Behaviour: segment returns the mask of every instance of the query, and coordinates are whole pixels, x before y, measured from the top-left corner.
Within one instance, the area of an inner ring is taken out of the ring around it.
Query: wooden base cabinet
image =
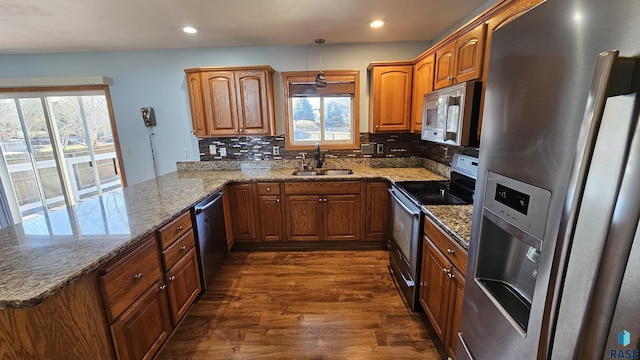
[[[293,241],[351,240],[360,240],[360,231],[362,220],[362,208],[361,185],[359,181],[315,181],[313,182],[288,182],[284,184],[286,215],[287,239]]]
[[[234,242],[253,241],[258,241],[258,236],[256,223],[255,206],[255,193],[252,183],[239,183],[237,184],[231,184],[227,187],[229,194],[229,206],[231,210],[231,218],[233,233],[233,238]]]
[[[385,245],[388,238],[389,228],[390,206],[390,195],[388,191],[389,183],[385,181],[366,181],[364,190],[365,198],[364,240],[381,240]]]
[[[284,241],[283,220],[282,214],[283,210],[280,192],[280,183],[274,182],[261,183],[256,183],[257,199],[257,211],[258,223],[260,235],[259,239],[263,241]]]
[[[195,239],[190,212],[187,211],[165,226],[158,230],[161,240],[163,266],[170,311],[173,324],[177,326],[196,299],[202,290],[200,272],[195,245]]]
[[[419,300],[428,318],[451,358],[455,359],[456,340],[460,322],[466,269],[467,251],[445,234],[429,219],[425,216],[425,235],[423,239],[423,245]]]
[[[195,248],[192,248],[189,252],[178,261],[171,269],[166,272],[167,294],[168,294],[172,319],[174,324],[177,325],[187,312],[195,301],[201,291],[200,272]]]
[[[155,235],[151,235],[132,250],[125,253],[104,265],[100,270],[100,281],[107,315],[111,323],[111,330],[114,346],[118,359],[151,359],[162,345],[172,330],[172,325],[166,291],[166,285],[162,276],[162,269],[158,244]]]
[[[158,281],[151,287],[133,304],[111,325],[111,329],[118,360],[151,359],[167,339],[172,329],[168,306],[167,297],[165,291],[166,285]]]

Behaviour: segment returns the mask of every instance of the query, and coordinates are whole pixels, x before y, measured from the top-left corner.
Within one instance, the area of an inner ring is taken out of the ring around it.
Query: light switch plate
[[[384,149],[384,145],[382,144],[376,144],[376,153],[379,154],[383,153]]]
[[[217,150],[216,147],[216,145],[209,145],[209,151],[210,155],[215,155]]]
[[[226,157],[227,155],[227,149],[225,148],[219,148],[219,152],[221,157]]]
[[[361,144],[361,150],[362,154],[369,155],[370,155],[374,154],[375,150],[375,144]]]

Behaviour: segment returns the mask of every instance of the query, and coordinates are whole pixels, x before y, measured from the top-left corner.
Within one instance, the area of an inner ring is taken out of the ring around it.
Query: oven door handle
[[[391,188],[387,190],[389,191],[389,192],[396,201],[397,202],[409,213],[414,216],[419,217],[421,213],[422,212],[418,209],[419,210],[410,209],[407,205],[400,197],[401,195],[400,196],[396,193],[397,191],[392,188]]]

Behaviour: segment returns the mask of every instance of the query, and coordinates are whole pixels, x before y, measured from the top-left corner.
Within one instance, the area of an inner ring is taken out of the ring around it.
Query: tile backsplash
[[[421,140],[419,134],[409,133],[393,133],[377,134],[361,133],[360,138],[360,144],[383,144],[382,153],[364,154],[360,149],[352,150],[322,150],[327,160],[367,158],[373,159],[392,158],[425,158],[440,164],[450,165],[454,153],[463,153],[469,155],[478,156],[478,148],[450,146]],[[312,158],[313,150],[286,150],[284,135],[278,136],[252,136],[213,138],[204,138],[199,140],[200,161],[216,161],[220,160],[231,161],[289,160],[301,159],[301,153],[306,153],[308,159]],[[226,158],[220,155],[220,148],[226,149]],[[277,145],[279,151],[276,155],[273,150]],[[212,146],[215,146],[215,154],[211,154]]]

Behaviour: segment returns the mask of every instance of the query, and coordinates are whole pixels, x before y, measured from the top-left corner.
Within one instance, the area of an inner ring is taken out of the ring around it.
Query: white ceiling
[[[25,53],[136,50],[212,47],[313,45],[316,38],[325,38],[327,44],[336,44],[432,40],[483,5],[488,0],[0,0],[0,53]],[[369,29],[367,22],[377,18],[385,19],[387,23],[382,29]],[[180,30],[183,25],[191,25],[199,29],[199,34],[187,35]]]

